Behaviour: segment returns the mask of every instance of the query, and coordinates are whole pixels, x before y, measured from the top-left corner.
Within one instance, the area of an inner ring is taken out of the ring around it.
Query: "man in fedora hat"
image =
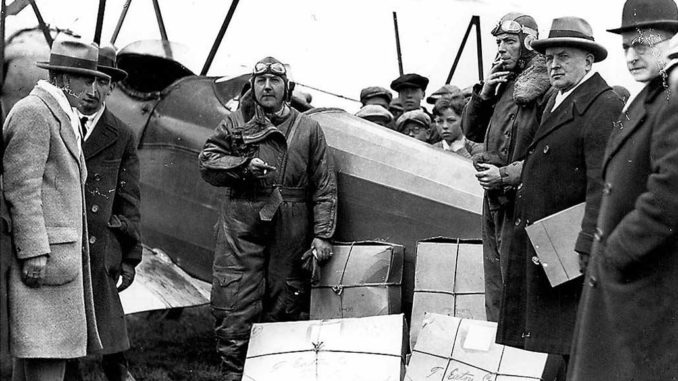
[[[84,184],[87,172],[81,146],[80,124],[73,110],[86,95],[94,90],[96,78],[110,78],[97,69],[98,47],[73,39],[60,39],[53,42],[49,62],[38,62],[38,67],[49,70],[49,81],[39,81],[31,93],[12,108],[3,126],[3,177],[4,197],[9,209],[13,245],[12,266],[9,277],[9,307],[12,354],[15,358],[13,380],[59,380],[63,378],[66,359],[82,357],[101,348],[93,305],[88,242],[83,239],[87,232],[84,210]]]
[[[621,35],[628,70],[635,80],[645,85],[639,94],[628,103],[613,127],[602,164],[603,193],[592,252],[588,265],[578,314],[569,373],[572,380],[673,380],[678,374],[678,321],[676,314],[678,303],[678,169],[678,99],[667,87],[667,77],[664,71],[670,44],[669,40],[678,30],[678,8],[673,0],[627,0],[623,8],[621,26],[608,31]]]
[[[476,176],[480,184],[485,190],[482,225],[484,277],[485,281],[485,307],[487,320],[497,322],[499,315],[505,261],[500,259],[500,245],[510,240],[515,189],[518,183],[522,166],[521,159],[538,126],[543,109],[543,100],[550,86],[543,55],[536,53],[529,44],[538,37],[538,27],[534,18],[528,15],[511,12],[502,17],[492,32],[498,47],[497,58],[485,82],[474,85],[472,95],[462,114],[462,130],[469,140],[484,144],[484,152],[474,155],[473,161],[478,172]]]
[[[118,294],[131,284],[135,275],[135,267],[142,259],[139,224],[140,218],[139,164],[134,133],[106,107],[105,102],[117,83],[127,76],[126,72],[116,67],[116,51],[112,45],[100,47],[99,53],[98,70],[107,74],[110,78],[97,78],[94,91],[86,93],[78,106],[77,112],[82,126],[83,148],[88,174],[85,189],[93,293],[97,324],[103,348],[101,362],[104,374],[109,381],[127,381],[135,379],[129,373],[124,353],[130,346],[124,314]],[[77,379],[77,362],[69,362],[66,380]],[[120,286],[116,286],[121,278]]]
[[[533,41],[532,48],[545,55],[551,83],[557,91],[549,97],[539,128],[528,148],[516,197],[514,235],[500,254],[508,259],[497,337],[499,343],[528,350],[566,356],[570,353],[577,303],[581,293],[582,281],[580,277],[555,287],[551,286],[524,228],[538,220],[585,201],[586,206],[580,232],[575,242],[571,242],[571,249],[586,256],[590,251],[603,186],[600,180],[600,169],[605,145],[613,123],[624,104],[603,78],[592,70],[593,63],[603,61],[607,55],[606,49],[594,40],[591,27],[585,20],[575,17],[554,18],[548,38]]]

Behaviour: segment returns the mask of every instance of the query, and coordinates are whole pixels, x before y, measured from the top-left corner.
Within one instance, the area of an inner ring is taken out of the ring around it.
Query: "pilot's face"
[[[624,50],[626,60],[627,68],[634,79],[639,82],[647,82],[658,76],[668,61],[667,57],[669,45],[670,33],[647,28],[649,29],[638,29],[622,33],[622,46]]]
[[[106,99],[112,91],[113,87],[111,81],[108,79],[96,77],[92,91],[87,91],[81,99],[78,108],[81,113],[85,115],[91,115],[97,112],[103,105]]]
[[[520,40],[517,34],[502,33],[496,36],[496,41],[498,50],[498,54],[503,70],[514,70],[517,66],[521,51],[520,46]]]
[[[274,112],[280,110],[284,100],[285,84],[282,78],[276,75],[268,74],[263,74],[255,77],[253,85],[254,93],[257,100],[266,112]]]
[[[591,70],[594,59],[592,54],[581,49],[570,47],[555,47],[546,49],[545,53],[549,75],[552,86],[563,92],[570,90],[579,83],[589,70]]]

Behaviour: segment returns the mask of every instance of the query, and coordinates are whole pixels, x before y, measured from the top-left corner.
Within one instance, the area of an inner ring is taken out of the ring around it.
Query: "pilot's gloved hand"
[[[123,262],[121,266],[121,280],[122,278],[121,284],[117,288],[117,292],[121,292],[129,287],[133,283],[135,276],[136,271],[134,266],[127,263]]]
[[[46,266],[48,258],[47,254],[34,257],[23,260],[22,265],[22,281],[29,287],[33,288],[37,288],[41,286],[46,270]]]

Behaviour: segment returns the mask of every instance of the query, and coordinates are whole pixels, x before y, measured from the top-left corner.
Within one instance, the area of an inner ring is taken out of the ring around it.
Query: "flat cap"
[[[393,121],[393,115],[389,111],[378,105],[366,105],[361,108],[355,115],[361,118],[376,117],[381,117],[385,119],[387,123]]]
[[[426,99],[427,103],[431,104],[435,104],[438,99],[444,96],[454,97],[455,96],[459,96],[463,97],[463,94],[460,88],[454,85],[448,84],[443,86],[432,94]]]
[[[367,99],[375,97],[382,97],[387,100],[387,103],[390,103],[392,99],[392,93],[388,89],[378,86],[371,86],[365,88],[361,90],[360,95],[360,101],[364,104]]]
[[[407,74],[404,74],[399,77],[393,81],[390,85],[391,89],[398,92],[401,88],[408,87],[420,88],[423,91],[425,91],[429,82],[429,79],[425,77],[415,73],[411,73]]]
[[[416,123],[426,128],[429,128],[431,124],[431,119],[424,111],[420,109],[415,110],[407,111],[400,116],[396,122],[396,130],[402,131],[405,123],[409,121]]]

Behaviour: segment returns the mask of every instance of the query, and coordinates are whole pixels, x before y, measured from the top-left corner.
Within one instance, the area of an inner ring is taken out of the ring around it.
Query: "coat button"
[[[515,226],[519,226],[521,223],[522,222],[520,218],[517,218],[515,222]]]
[[[532,256],[532,261],[535,265],[540,266],[541,264],[539,258],[536,256]]]
[[[517,190],[521,190],[523,187],[523,183],[520,183],[517,188]]]
[[[603,194],[608,195],[611,193],[612,185],[611,183],[605,183],[603,189]]]
[[[97,173],[96,172],[93,176],[94,180],[98,182],[99,181],[101,180],[101,176]]]
[[[94,204],[91,208],[91,210],[93,213],[97,213],[99,210],[99,206],[95,204],[95,206]]]
[[[94,236],[90,236],[89,241],[90,244],[94,244],[96,241],[96,237]]]
[[[546,154],[548,153],[550,149],[549,145],[546,145],[543,150],[543,153]]]
[[[600,228],[596,228],[596,230],[594,234],[594,240],[599,241],[601,241],[603,237],[603,233],[601,229]]]
[[[589,286],[595,288],[597,285],[597,279],[594,277],[592,275],[589,279],[589,283],[588,281]]]

